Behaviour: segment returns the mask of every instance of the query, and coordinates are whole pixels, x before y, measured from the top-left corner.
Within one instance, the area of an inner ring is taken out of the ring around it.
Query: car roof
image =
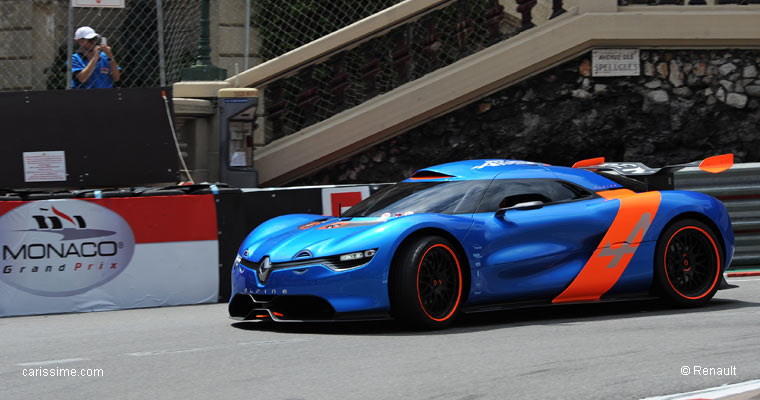
[[[505,159],[480,159],[460,161],[433,166],[417,171],[404,182],[414,182],[424,180],[468,180],[491,179],[557,179],[569,181],[582,186],[590,190],[604,190],[621,188],[622,186],[593,172],[583,169],[564,167],[528,161]]]

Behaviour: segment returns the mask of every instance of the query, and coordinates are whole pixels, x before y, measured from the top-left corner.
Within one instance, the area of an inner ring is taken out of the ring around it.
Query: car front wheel
[[[425,329],[439,329],[448,327],[457,315],[461,306],[463,286],[462,264],[453,245],[447,239],[437,236],[424,236],[416,239],[404,245],[395,258],[390,280],[391,288],[391,304],[393,315],[414,327]]]

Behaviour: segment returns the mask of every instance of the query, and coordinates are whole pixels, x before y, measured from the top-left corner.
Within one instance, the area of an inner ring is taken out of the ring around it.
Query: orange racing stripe
[[[617,283],[638,248],[654,218],[659,207],[661,196],[660,192],[649,192],[638,194],[626,189],[622,189],[597,193],[609,200],[616,200],[620,202],[618,212],[610,227],[596,250],[567,289],[554,299],[553,303],[597,300]]]

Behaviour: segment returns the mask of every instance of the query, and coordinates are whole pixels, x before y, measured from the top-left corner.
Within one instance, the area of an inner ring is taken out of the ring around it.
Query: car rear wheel
[[[395,258],[390,280],[392,314],[413,327],[424,329],[439,329],[447,327],[456,318],[461,305],[463,286],[462,265],[454,246],[447,239],[437,236],[424,236],[416,239],[404,245]]]
[[[658,241],[655,256],[655,284],[661,296],[670,303],[679,306],[699,306],[708,302],[715,294],[718,288],[724,258],[721,246],[713,230],[700,221],[689,219],[685,219],[676,222],[668,227],[661,235]]]

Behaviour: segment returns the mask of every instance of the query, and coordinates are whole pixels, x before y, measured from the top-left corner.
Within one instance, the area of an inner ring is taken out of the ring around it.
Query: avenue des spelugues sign
[[[128,223],[116,212],[88,201],[66,199],[37,201],[18,206],[0,217],[0,280],[15,288],[35,295],[61,297],[83,293],[108,282],[120,274],[127,266],[132,258],[135,247],[134,235]]]
[[[592,76],[597,77],[630,76],[640,76],[640,54],[639,49],[594,49],[592,52]]]

